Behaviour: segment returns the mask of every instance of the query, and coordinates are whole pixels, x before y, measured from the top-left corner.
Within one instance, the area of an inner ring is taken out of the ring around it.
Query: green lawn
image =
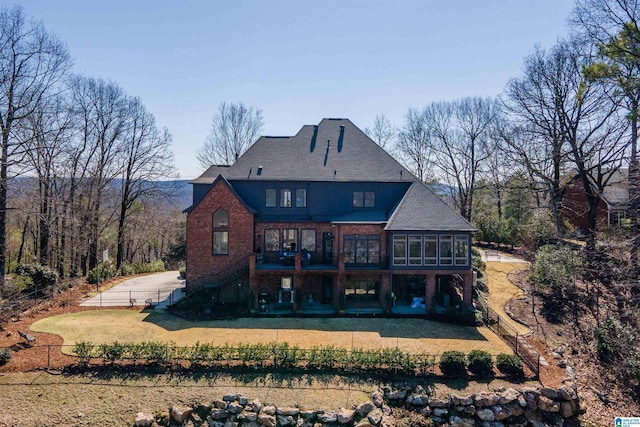
[[[130,310],[93,310],[51,317],[32,324],[32,331],[56,334],[63,338],[65,344],[73,344],[79,341],[89,341],[95,344],[118,342],[133,342],[152,341],[171,342],[181,346],[192,346],[195,342],[221,344],[284,342],[306,348],[318,345],[331,345],[344,348],[370,348],[397,347],[415,353],[422,352],[437,354],[447,350],[459,350],[467,352],[473,349],[487,350],[492,354],[513,353],[508,346],[487,328],[460,326],[418,319],[344,318],[245,318],[233,320],[193,322],[164,313],[156,312],[138,312]]]

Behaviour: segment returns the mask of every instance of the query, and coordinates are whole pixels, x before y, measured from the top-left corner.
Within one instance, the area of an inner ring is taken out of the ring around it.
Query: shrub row
[[[444,376],[456,378],[463,378],[467,376],[469,372],[474,375],[482,378],[486,378],[492,376],[494,372],[494,364],[491,354],[485,351],[479,350],[471,350],[468,355],[459,351],[447,351],[442,354],[439,361],[439,368]],[[501,353],[496,357],[496,366],[501,373],[513,378],[523,378],[524,374],[523,363],[519,356]]]
[[[161,272],[165,271],[164,261],[159,260],[149,263],[136,262],[132,263],[125,263],[118,269],[115,268],[115,264],[113,260],[108,260],[101,263],[95,268],[89,271],[87,275],[87,281],[92,284],[96,284],[98,279],[98,272],[100,272],[99,279],[103,280],[118,276],[124,276],[136,274],[147,273]]]
[[[187,361],[194,367],[221,366],[250,367],[271,367],[287,369],[318,370],[328,370],[337,369],[349,372],[380,372],[414,374],[426,374],[435,364],[434,356],[426,354],[412,354],[396,348],[390,348],[371,350],[360,349],[348,350],[331,346],[316,346],[306,349],[284,343],[244,344],[233,346],[226,344],[221,346],[197,343],[192,347],[179,347],[172,343],[145,342],[141,343],[115,343],[98,345],[83,341],[75,344],[73,350],[81,364],[87,365],[92,358],[101,358],[103,362],[113,364],[124,361],[169,364]]]

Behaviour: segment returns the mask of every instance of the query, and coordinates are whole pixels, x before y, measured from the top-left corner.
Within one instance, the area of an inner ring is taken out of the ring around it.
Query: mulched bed
[[[85,284],[77,284],[71,288],[57,294],[50,300],[37,304],[20,315],[13,317],[7,324],[0,326],[0,348],[10,347],[12,353],[10,361],[0,368],[0,372],[26,372],[41,369],[62,369],[77,362],[77,358],[62,354],[61,347],[63,340],[61,336],[45,333],[35,332],[30,330],[31,325],[41,319],[58,315],[91,310],[100,310],[96,307],[83,307],[79,306],[80,301],[86,297],[88,292],[95,291],[95,285]],[[35,337],[35,342],[30,345],[18,334],[19,330]],[[136,311],[140,308],[129,308]]]

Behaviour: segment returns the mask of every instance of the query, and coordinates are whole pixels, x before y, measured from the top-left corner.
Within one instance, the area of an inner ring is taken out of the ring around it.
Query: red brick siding
[[[220,180],[214,186],[187,216],[187,286],[192,289],[210,281],[218,281],[218,274],[223,274],[241,263],[248,263],[248,257],[253,251],[253,238],[254,216],[235,195],[224,181]],[[229,216],[229,255],[213,255],[213,240],[212,236],[213,214],[219,208],[225,209]]]
[[[586,229],[588,226],[588,213],[589,209],[587,200],[583,185],[579,180],[575,180],[566,186],[561,208],[562,216],[572,225],[578,229]],[[597,206],[597,223],[599,227],[608,223],[608,211],[606,203],[600,199]]]

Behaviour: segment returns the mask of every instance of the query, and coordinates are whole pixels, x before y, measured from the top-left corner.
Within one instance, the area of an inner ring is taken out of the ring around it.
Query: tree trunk
[[[630,226],[631,238],[630,267],[630,278],[634,287],[637,287],[639,274],[640,273],[638,257],[640,249],[639,203],[640,189],[640,175],[638,169],[637,149],[638,131],[638,111],[639,107],[637,99],[633,97],[631,116],[631,154],[629,170],[629,208],[631,227]]]
[[[7,114],[6,125],[3,126],[2,133],[2,151],[0,159],[0,290],[4,290],[5,286],[6,252],[6,210],[7,206],[8,166],[8,156],[9,134],[12,117],[12,112],[10,109]]]

